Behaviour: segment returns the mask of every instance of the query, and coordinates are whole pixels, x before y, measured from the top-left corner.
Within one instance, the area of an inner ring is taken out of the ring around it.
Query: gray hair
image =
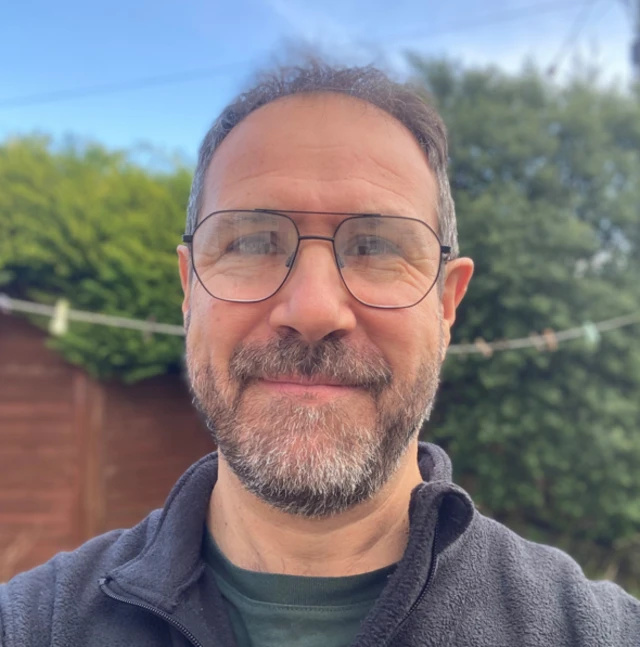
[[[454,204],[447,175],[448,151],[446,128],[441,118],[433,107],[427,103],[424,90],[410,84],[403,84],[393,81],[383,72],[373,66],[359,67],[338,67],[313,59],[301,66],[281,67],[260,76],[254,86],[241,94],[226,107],[207,133],[201,145],[189,200],[186,225],[186,233],[193,233],[197,224],[202,204],[205,175],[215,152],[228,133],[251,113],[261,107],[278,99],[301,93],[341,93],[367,102],[386,112],[403,124],[413,135],[426,155],[429,165],[435,176],[439,192],[437,210],[439,235],[443,244],[451,247],[451,258],[458,256],[457,228]]]

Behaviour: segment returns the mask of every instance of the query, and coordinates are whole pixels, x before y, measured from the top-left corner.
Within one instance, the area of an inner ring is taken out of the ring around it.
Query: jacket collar
[[[217,479],[218,463],[217,453],[212,453],[194,464],[180,479],[171,492],[148,541],[138,556],[114,569],[109,575],[122,592],[136,597],[169,613],[173,613],[185,599],[187,592],[201,577],[205,568],[201,555],[203,532],[211,492]],[[451,482],[451,462],[443,449],[431,444],[419,443],[418,460],[424,482],[413,490],[410,505],[410,538],[405,553],[386,589],[394,589],[394,579],[398,590],[392,591],[394,599],[406,603],[416,598],[425,582],[430,566],[432,545],[436,554],[444,550],[464,532],[471,522],[474,512],[473,504],[467,494]],[[436,523],[438,527],[437,542],[433,545]]]
[[[171,490],[157,523],[151,530],[151,536],[138,556],[116,568],[107,575],[115,581],[122,590],[170,613],[174,611],[185,590],[201,576],[204,566],[201,556],[201,545],[210,496],[217,479],[218,467],[218,455],[214,452],[202,458],[188,469]]]

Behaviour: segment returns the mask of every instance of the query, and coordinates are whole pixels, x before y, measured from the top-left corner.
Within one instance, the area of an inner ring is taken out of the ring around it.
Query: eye
[[[282,249],[277,232],[270,231],[266,232],[257,232],[238,237],[228,244],[224,253],[232,253],[246,255],[268,255],[281,253]]]
[[[398,255],[402,255],[401,249],[394,243],[388,239],[379,236],[371,235],[362,235],[354,237],[346,247],[344,253],[345,255],[356,256]]]

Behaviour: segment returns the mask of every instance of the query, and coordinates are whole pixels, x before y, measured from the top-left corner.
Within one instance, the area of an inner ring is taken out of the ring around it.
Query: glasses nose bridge
[[[329,242],[331,243],[334,261],[340,272],[340,265],[337,258],[335,244],[335,237],[316,235],[298,235],[298,244],[294,253],[287,262],[287,266],[291,268],[300,253],[300,242],[307,240],[317,240]]]
[[[316,235],[302,235],[298,237],[298,241],[309,240],[322,240],[330,242],[334,245],[335,243],[335,237],[324,236]]]

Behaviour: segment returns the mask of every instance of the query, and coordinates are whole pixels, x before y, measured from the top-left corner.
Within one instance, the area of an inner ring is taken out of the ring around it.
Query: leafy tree
[[[8,141],[0,150],[0,264],[9,294],[48,303],[65,296],[75,308],[141,319],[153,318],[160,322],[181,323],[180,292],[175,251],[184,224],[184,210],[189,190],[190,172],[180,166],[166,173],[154,173],[135,165],[123,152],[109,152],[97,144],[81,145],[70,141],[60,151],[53,148],[50,141],[39,137]],[[51,340],[51,344],[71,362],[85,367],[91,374],[103,378],[118,377],[128,382],[179,368],[183,339],[157,335],[150,339],[136,331],[73,323],[65,336]]]
[[[413,60],[416,76],[443,113],[450,135],[451,179],[456,200],[462,252],[476,260],[476,273],[456,323],[455,342],[525,337],[548,328],[559,330],[640,310],[640,104],[635,96],[611,89],[598,89],[588,74],[578,74],[569,85],[557,88],[531,69],[513,78],[495,70],[465,71],[453,65]],[[532,538],[566,547],[594,574],[604,573],[640,591],[640,346],[637,326],[606,333],[596,345],[585,339],[563,344],[554,352],[527,350],[500,352],[487,359],[480,355],[448,358],[438,408],[423,434],[450,449],[459,478],[485,511]]]

